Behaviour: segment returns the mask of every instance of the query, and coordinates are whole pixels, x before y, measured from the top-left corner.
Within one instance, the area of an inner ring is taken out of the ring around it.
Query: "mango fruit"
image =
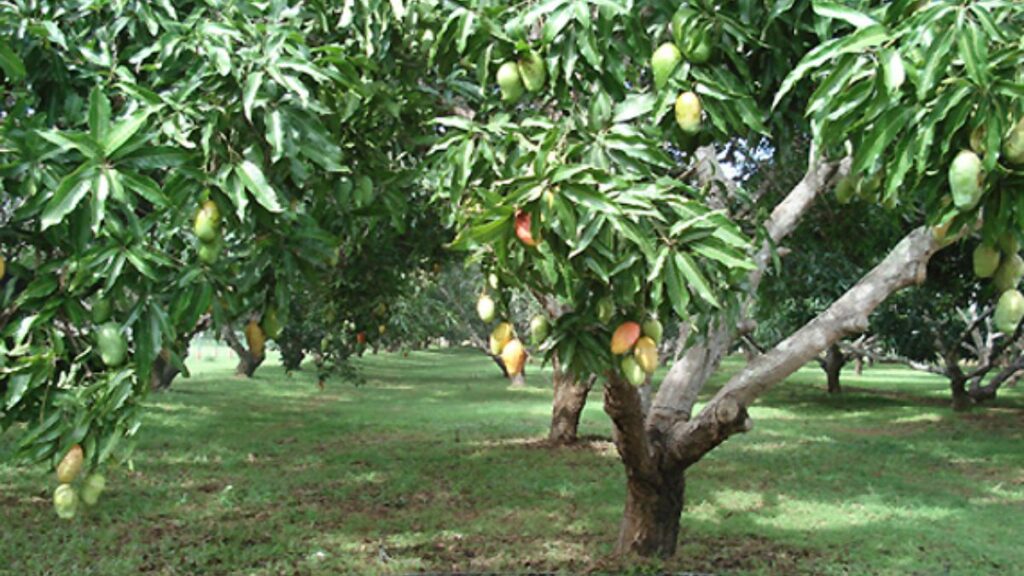
[[[215,240],[214,242],[201,242],[198,250],[198,254],[200,261],[208,265],[212,265],[216,263],[219,258],[221,250],[221,244],[219,240]]]
[[[1015,289],[1024,275],[1024,262],[1018,254],[1014,254],[1006,258],[1003,258],[1001,263],[993,276],[993,282],[996,288],[997,292],[1001,293],[1011,289]]]
[[[651,63],[655,87],[658,89],[664,88],[671,76],[682,59],[682,55],[674,43],[664,43],[652,54]]]
[[[961,150],[950,165],[948,172],[948,179],[955,206],[961,212],[969,211],[976,207],[982,195],[982,184],[984,179],[981,159],[974,152],[967,150]]]
[[[112,314],[112,307],[110,301],[105,298],[98,297],[92,301],[91,312],[92,319],[95,324],[102,324],[108,321]]]
[[[634,355],[640,367],[648,374],[653,374],[658,366],[658,352],[656,343],[651,337],[643,336],[638,339],[634,348]]]
[[[5,277],[6,271],[6,262],[5,258],[1,255],[0,256],[0,280],[1,280]]]
[[[195,235],[203,242],[213,242],[218,238],[219,234],[218,230],[220,219],[220,214],[217,206],[212,200],[207,200],[202,205],[195,215],[194,226]]]
[[[987,244],[979,244],[973,252],[972,257],[974,274],[979,278],[988,278],[993,276],[999,267],[1000,259],[1000,252],[998,248]]]
[[[597,316],[599,321],[604,324],[608,323],[613,318],[615,311],[615,307],[614,302],[611,297],[607,296],[600,299],[597,303]]]
[[[699,98],[696,93],[689,91],[679,94],[674,106],[676,122],[685,134],[694,134],[700,131],[701,127],[701,122],[702,106]]]
[[[80,445],[76,444],[71,447],[58,464],[56,470],[58,482],[62,484],[68,484],[72,482],[76,479],[82,468],[84,463],[84,452]]]
[[[550,331],[550,324],[546,316],[539,314],[532,318],[530,324],[531,340],[534,346],[539,346],[548,338]]]
[[[526,358],[526,352],[524,347],[518,339],[511,339],[504,347],[501,353],[501,357],[509,376],[515,376],[521,373],[525,364]]]
[[[106,484],[104,476],[95,472],[86,477],[81,490],[81,498],[82,502],[89,506],[95,505],[98,501],[101,494],[104,490]]]
[[[111,367],[116,367],[121,365],[125,361],[127,353],[127,344],[118,324],[112,322],[108,322],[101,325],[97,330],[96,336],[97,346],[99,350],[101,359],[106,366]]]
[[[531,50],[529,53],[519,59],[518,64],[518,70],[524,86],[531,93],[540,91],[543,87],[546,81],[547,77],[546,65],[542,57],[536,52]]]
[[[279,337],[283,328],[278,318],[276,307],[270,306],[263,315],[261,324],[261,328],[268,338],[275,340]]]
[[[1015,333],[1020,322],[1024,317],[1024,296],[1016,288],[1003,292],[998,301],[994,316],[994,323],[996,328],[1005,335],[1011,335]]]
[[[1011,163],[1016,164],[1024,164],[1024,117],[1022,117],[1010,132],[1004,139],[1002,149],[1003,156]]]
[[[71,519],[75,516],[78,506],[78,497],[73,487],[69,484],[62,484],[54,490],[53,499],[54,507],[58,516],[62,519]]]
[[[623,375],[630,384],[634,386],[641,386],[644,382],[646,378],[646,374],[633,356],[627,356],[622,359],[620,366]]]
[[[663,334],[663,327],[660,321],[655,318],[649,318],[642,324],[642,331],[643,335],[653,340],[656,344],[660,344]]]
[[[490,348],[492,355],[500,356],[506,345],[514,338],[514,328],[509,322],[502,322],[492,330],[489,340]]]
[[[494,300],[488,294],[484,294],[479,297],[476,305],[476,309],[479,317],[483,322],[488,323],[492,322],[495,317],[496,308]]]
[[[497,82],[499,86],[502,100],[509,104],[516,104],[521,98],[525,90],[519,71],[517,64],[512,61],[507,61],[500,66],[497,72]]]
[[[246,324],[244,331],[250,353],[257,358],[263,357],[265,352],[266,335],[258,323],[253,319]]]
[[[630,350],[637,342],[641,335],[641,327],[637,322],[631,321],[627,321],[618,326],[613,334],[610,347],[611,352],[616,355],[624,354]]]
[[[521,210],[516,212],[515,219],[515,231],[516,235],[523,244],[529,247],[536,247],[540,241],[532,236],[532,214]]]

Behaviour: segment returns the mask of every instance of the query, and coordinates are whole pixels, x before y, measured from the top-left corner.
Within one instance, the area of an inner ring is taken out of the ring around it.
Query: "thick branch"
[[[943,245],[926,226],[909,233],[889,254],[885,259],[827,309],[792,335],[750,363],[727,383],[692,421],[678,423],[673,427],[670,448],[674,457],[687,466],[699,460],[702,456],[736,432],[746,430],[745,411],[755,399],[775,384],[796,371],[833,343],[847,336],[867,329],[869,316],[876,307],[892,294],[904,287],[924,281],[928,261]],[[723,420],[722,415],[737,413],[736,420]],[[722,409],[736,405],[738,410]]]
[[[656,466],[651,450],[651,446],[645,429],[642,401],[638,390],[623,379],[614,371],[607,373],[607,380],[604,390],[604,408],[614,424],[614,438],[616,446],[629,474],[638,474],[643,477],[654,478],[656,474]]]

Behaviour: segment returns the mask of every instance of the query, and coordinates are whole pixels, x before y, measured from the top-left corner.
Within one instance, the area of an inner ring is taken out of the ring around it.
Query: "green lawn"
[[[756,429],[721,446],[690,472],[679,557],[663,564],[611,557],[624,491],[623,472],[608,438],[610,427],[595,390],[583,419],[582,432],[592,439],[576,449],[551,449],[543,445],[550,408],[549,375],[532,368],[528,390],[508,391],[492,363],[477,353],[461,351],[372,356],[360,362],[369,380],[362,388],[334,381],[321,393],[309,372],[288,377],[275,364],[260,369],[252,382],[233,378],[228,359],[194,361],[195,377],[177,382],[173,391],[154,397],[132,469],[109,470],[107,493],[96,508],[70,522],[60,521],[50,507],[53,473],[37,468],[0,467],[0,574],[308,574],[479,571],[701,571],[728,574],[1011,574],[1024,567],[1024,390],[1008,390],[994,406],[956,417],[946,407],[943,381],[904,369],[878,368],[844,378],[851,390],[840,400],[826,397],[822,372],[808,368],[778,387],[752,410]],[[0,450],[13,439],[0,436]]]

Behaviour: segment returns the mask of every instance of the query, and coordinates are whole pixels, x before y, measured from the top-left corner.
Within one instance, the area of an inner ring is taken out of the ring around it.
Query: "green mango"
[[[1002,153],[1010,163],[1017,164],[1024,164],[1024,117],[1022,117],[1003,141]]]
[[[526,90],[530,92],[539,92],[543,87],[547,78],[546,64],[540,54],[531,50],[527,55],[521,58],[518,63],[518,70]]]
[[[659,320],[655,318],[651,318],[642,323],[642,331],[643,335],[649,337],[657,344],[661,342],[663,331],[663,327]]]
[[[219,227],[220,215],[219,210],[214,202],[207,200],[197,212],[195,217],[194,226],[195,235],[203,242],[214,242],[219,236]]]
[[[477,308],[478,315],[481,320],[486,323],[492,322],[495,318],[496,308],[494,300],[488,295],[484,294],[479,297],[476,308]]]
[[[999,246],[1004,254],[1017,254],[1020,250],[1020,244],[1017,235],[1011,232],[1007,232],[998,239]]]
[[[61,484],[55,490],[53,496],[54,507],[57,514],[61,519],[71,519],[75,516],[78,506],[78,496],[73,487],[69,484]]]
[[[682,56],[678,48],[673,43],[664,43],[652,54],[651,63],[655,86],[658,90],[664,88],[671,76],[682,59]]]
[[[840,179],[835,188],[835,193],[837,201],[841,204],[847,204],[855,197],[859,186],[859,177],[852,175],[848,175]]]
[[[644,382],[647,375],[636,360],[633,355],[627,355],[621,362],[621,367],[622,373],[628,382],[634,386],[641,386]]]
[[[546,316],[538,314],[531,320],[530,325],[531,339],[534,346],[539,346],[548,338],[550,331],[550,324]]]
[[[95,473],[88,476],[84,482],[81,491],[81,499],[86,505],[91,506],[95,505],[98,501],[101,494],[105,488],[106,483],[103,475]]]
[[[1024,274],[1024,262],[1018,254],[1014,254],[1004,259],[997,269],[993,278],[993,282],[996,288],[997,292],[1001,293],[1016,288]]]
[[[96,334],[97,345],[103,362],[107,367],[117,367],[124,363],[127,353],[127,344],[118,324],[111,322],[107,322],[99,327]]]
[[[972,257],[974,274],[979,278],[988,278],[993,276],[997,270],[1001,259],[999,249],[993,246],[985,244],[980,244],[974,249]]]
[[[1009,335],[1015,333],[1020,322],[1024,317],[1024,296],[1017,290],[1014,289],[1003,292],[999,299],[994,315],[994,323],[997,329],[1004,334]]]
[[[104,298],[97,297],[92,304],[91,312],[93,323],[98,324],[102,324],[108,321],[112,314],[112,307],[110,301]]]
[[[611,297],[604,297],[597,302],[597,313],[598,319],[601,323],[606,324],[613,318],[615,311],[615,307],[614,302]]]
[[[501,93],[502,100],[509,104],[514,104],[518,102],[524,93],[524,88],[517,64],[512,61],[507,61],[500,66],[497,72],[497,80]]]
[[[218,261],[221,250],[221,242],[204,243],[199,244],[198,253],[200,261],[208,265],[213,265]]]
[[[261,330],[271,339],[275,340],[279,337],[282,330],[282,326],[278,318],[276,307],[270,306],[262,317]]]
[[[959,211],[964,212],[974,209],[981,198],[983,178],[981,159],[974,152],[967,150],[961,150],[949,167],[948,178],[955,206]]]

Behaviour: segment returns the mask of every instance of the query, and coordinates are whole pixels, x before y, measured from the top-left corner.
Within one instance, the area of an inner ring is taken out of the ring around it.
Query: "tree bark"
[[[826,353],[824,364],[824,370],[827,376],[827,390],[829,394],[841,394],[842,391],[840,381],[840,377],[841,371],[846,361],[845,357],[837,344],[832,344]]]
[[[969,411],[973,405],[973,401],[966,388],[966,379],[961,375],[950,375],[950,387],[952,394],[952,407],[955,412],[962,412]]]
[[[161,391],[169,389],[174,379],[180,374],[180,370],[168,359],[168,351],[164,348],[154,361],[151,373],[151,390],[156,391]]]
[[[643,556],[672,557],[675,553],[678,540],[685,493],[685,480],[684,471],[680,466],[669,470],[658,469],[653,477],[644,477],[627,474],[627,498],[616,546],[616,553],[634,552]]]
[[[265,354],[258,356],[253,355],[245,345],[241,343],[231,326],[225,325],[222,331],[222,337],[239,358],[239,362],[235,370],[235,375],[251,378],[258,367],[262,364],[265,359]]]
[[[554,395],[551,422],[548,439],[550,444],[557,445],[569,445],[577,442],[579,421],[592,385],[592,381],[581,381],[573,373],[563,370],[556,356],[553,360],[553,383]]]

